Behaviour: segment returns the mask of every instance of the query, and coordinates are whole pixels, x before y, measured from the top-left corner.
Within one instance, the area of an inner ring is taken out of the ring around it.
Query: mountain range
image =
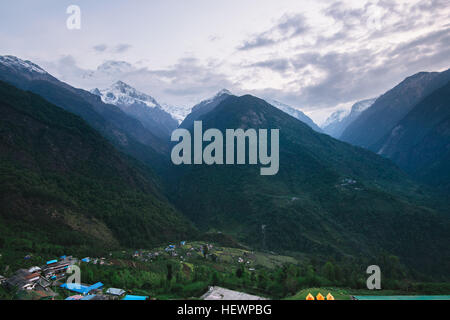
[[[0,226],[2,243],[13,241],[28,248],[33,239],[62,246],[112,246],[145,247],[210,231],[223,233],[252,248],[289,253],[324,259],[358,258],[364,257],[376,262],[378,257],[387,254],[398,256],[403,264],[424,273],[442,277],[450,267],[448,208],[433,207],[433,194],[416,181],[386,156],[401,164],[420,141],[424,142],[418,152],[442,154],[438,161],[416,159],[420,163],[436,169],[427,171],[425,180],[447,168],[448,133],[446,73],[415,75],[378,99],[362,113],[368,102],[355,106],[356,119],[345,129],[342,137],[352,137],[355,146],[314,130],[308,123],[259,98],[250,95],[236,96],[225,90],[195,106],[179,127],[192,131],[194,121],[202,120],[204,129],[216,128],[223,132],[227,129],[280,129],[280,170],[276,176],[261,176],[257,165],[216,165],[174,166],[170,160],[169,128],[165,124],[168,116],[154,99],[121,82],[116,83],[110,88],[88,92],[61,82],[33,63],[9,56],[0,57],[0,100],[1,120],[0,153],[2,184]],[[368,125],[359,142],[352,132],[364,124]],[[425,119],[420,135],[413,130]],[[371,115],[381,116],[379,129]],[[397,120],[390,119],[390,109],[401,108],[393,113]],[[360,147],[369,145],[382,155]],[[438,114],[422,119],[427,112]],[[176,121],[171,118],[170,126],[176,126]],[[401,129],[394,130],[401,119]]]
[[[17,247],[16,241],[22,244],[20,250],[38,250],[42,247],[62,245],[68,250],[78,247],[92,248],[153,245],[193,235],[195,230],[190,222],[167,201],[152,171],[135,160],[119,152],[103,137],[79,117],[48,102],[38,95],[20,90],[0,80],[0,175],[1,179],[0,208],[1,243]]]
[[[450,70],[440,72],[421,72],[407,78],[399,84],[378,98],[362,101],[354,105],[351,112],[347,115],[339,111],[332,115],[323,127],[324,131],[334,137],[368,149],[390,159],[415,179],[447,194],[450,189],[450,167],[448,159],[448,151],[450,147],[450,139],[448,135],[449,125],[447,121],[449,106],[448,88],[450,81]]]
[[[290,251],[321,255],[366,255],[374,257],[385,250],[420,268],[431,267],[431,257],[440,253],[447,255],[449,250],[442,246],[447,236],[448,221],[438,213],[420,204],[421,192],[419,186],[414,183],[391,162],[370,152],[333,139],[327,135],[317,133],[305,124],[272,106],[265,101],[249,95],[240,97],[228,95],[215,107],[195,118],[192,113],[188,121],[203,120],[203,129],[216,128],[223,132],[228,128],[280,128],[280,171],[276,176],[270,177],[259,176],[258,168],[248,165],[235,166],[205,165],[178,167],[177,180],[170,198],[201,230],[219,230],[259,249]],[[184,123],[185,127],[192,131],[192,124]]]
[[[192,126],[194,119],[200,119],[202,115],[206,114],[215,108],[225,99],[229,96],[233,95],[228,89],[223,89],[214,96],[208,99],[202,101],[198,104],[193,107],[190,114],[184,119],[180,126],[182,128],[187,128]],[[303,122],[309,126],[314,130],[318,132],[323,132],[314,122],[314,121],[301,111],[292,107],[288,105],[275,100],[269,99],[265,99],[268,103],[289,115]]]
[[[12,56],[0,56],[0,80],[7,82],[21,89],[30,91],[41,96],[50,102],[64,109],[81,117],[114,144],[118,149],[155,168],[164,167],[169,146],[167,139],[160,139],[161,134],[156,134],[146,128],[140,121],[124,112],[117,106],[110,104],[105,104],[100,97],[87,91],[75,88],[57,79],[30,61],[25,61]]]
[[[445,85],[450,79],[450,70],[442,72],[421,72],[407,78],[399,84],[378,98],[374,104],[366,110],[352,123],[345,129],[340,138],[344,141],[356,145],[367,148],[375,152],[379,151],[379,143],[395,126],[401,120],[411,111],[413,107],[427,96],[437,89]]]

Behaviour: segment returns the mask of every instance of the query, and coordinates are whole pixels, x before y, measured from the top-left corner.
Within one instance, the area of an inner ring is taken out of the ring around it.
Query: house
[[[33,290],[36,285],[37,281],[39,280],[40,276],[38,273],[30,273],[28,270],[24,269],[20,269],[16,272],[17,273],[5,281],[5,284],[8,289],[12,290],[16,289],[21,290]]]
[[[99,294],[95,295],[91,294],[91,295],[84,296],[81,300],[97,301],[102,300],[110,300],[110,298],[108,296]]]
[[[43,269],[43,274],[44,274],[46,278],[52,278],[57,279],[62,277],[65,275],[66,271],[71,264],[72,263],[65,261],[61,261],[54,260],[47,262],[47,264]]]
[[[35,283],[36,282],[40,279],[40,273],[31,273],[23,277],[27,280],[27,281]]]
[[[39,267],[37,266],[33,266],[35,267],[30,267],[32,268],[28,269],[28,272],[33,273],[39,272],[37,273],[39,273],[43,270]]]
[[[91,300],[98,300],[96,301],[103,300],[110,300],[110,297],[105,295],[99,294],[95,295]]]
[[[43,277],[39,277],[41,278],[39,279],[37,284],[43,288],[44,289],[49,288],[51,284],[50,281],[49,281]]]
[[[166,253],[167,252],[172,251],[174,251],[176,247],[174,246],[176,245],[169,245],[169,246],[165,248]]]
[[[84,297],[81,295],[73,295],[75,296],[71,296],[65,299],[66,300],[73,301],[77,301],[82,299]]]
[[[266,300],[268,299],[262,297],[251,295],[241,292],[231,290],[220,287],[215,286],[209,288],[208,292],[204,294],[201,298],[203,300]]]
[[[121,296],[125,294],[126,292],[124,290],[115,288],[110,288],[106,291],[106,295],[107,294],[114,296]]]
[[[6,280],[6,278],[4,276],[0,275],[0,285],[4,283]]]

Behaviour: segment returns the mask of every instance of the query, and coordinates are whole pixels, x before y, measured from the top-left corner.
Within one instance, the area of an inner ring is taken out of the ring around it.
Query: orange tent
[[[314,296],[313,296],[310,292],[306,298],[306,300],[315,300]]]
[[[325,300],[324,296],[320,293],[318,293],[318,295],[316,297],[317,300]]]
[[[332,293],[328,293],[327,298],[326,296],[327,300],[335,300],[334,296],[332,295],[330,294]]]

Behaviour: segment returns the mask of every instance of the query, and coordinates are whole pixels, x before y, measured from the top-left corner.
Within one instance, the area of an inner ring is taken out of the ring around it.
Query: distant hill
[[[380,142],[378,146],[378,153],[393,160],[402,168],[425,182],[433,185],[442,187],[450,191],[450,81],[445,86],[434,91],[413,108]]]
[[[390,161],[370,152],[333,139],[326,135],[317,133],[305,124],[272,106],[263,100],[248,95],[243,97],[229,96],[212,109],[198,118],[203,121],[204,130],[215,127],[223,132],[229,128],[280,129],[280,170],[276,176],[260,176],[259,166],[241,165],[208,165],[182,166],[175,168],[178,180],[171,193],[171,197],[178,207],[203,230],[218,230],[232,235],[241,241],[260,249],[290,251],[326,257],[344,255],[376,257],[384,251],[399,256],[403,262],[418,269],[439,271],[442,265],[448,265],[449,249],[448,244],[449,219],[417,203],[421,196],[418,187]]]
[[[335,112],[327,119],[325,123],[322,127],[323,131],[333,137],[339,139],[345,129],[359,117],[363,111],[367,110],[370,107],[375,103],[376,99],[368,99],[357,102],[353,105],[349,113],[344,110],[339,110]]]
[[[377,145],[395,126],[395,125],[409,113],[415,105],[435,90],[445,85],[450,79],[450,69],[441,73],[435,72],[421,72],[407,78],[398,85],[381,96],[376,101],[371,107],[366,110],[352,123],[345,129],[340,138],[342,140],[358,146],[364,147],[376,152]]]
[[[170,205],[159,189],[154,175],[136,161],[120,153],[105,139],[82,119],[48,102],[35,94],[20,90],[0,80],[0,231],[0,245],[9,250],[16,249],[35,253],[42,252],[45,248],[62,246],[63,250],[100,248],[124,246],[135,247],[151,246],[176,239],[182,239],[193,234],[194,228],[181,214]]]

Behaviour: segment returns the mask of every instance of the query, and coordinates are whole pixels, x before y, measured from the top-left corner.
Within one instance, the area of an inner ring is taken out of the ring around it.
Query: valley
[[[9,277],[15,274],[15,268],[27,269],[41,265],[45,269],[46,261],[52,262],[66,259],[81,269],[81,280],[83,284],[101,283],[101,288],[89,294],[103,300],[120,300],[127,296],[145,297],[152,300],[180,299],[199,300],[212,286],[225,288],[238,292],[271,299],[305,300],[309,292],[315,296],[319,293],[326,294],[331,293],[336,300],[349,300],[356,295],[360,296],[419,295],[441,295],[448,292],[449,287],[442,284],[429,282],[399,281],[397,272],[401,272],[400,265],[396,271],[383,279],[382,290],[369,290],[365,288],[366,275],[363,265],[358,266],[360,272],[349,273],[352,261],[348,260],[348,265],[335,261],[321,261],[303,256],[290,257],[274,253],[253,251],[249,248],[233,248],[210,242],[200,241],[183,241],[149,249],[106,251],[91,252],[91,255],[70,256],[64,255],[59,259],[49,254],[37,255],[28,255],[28,259],[17,256],[15,261],[8,253],[0,258],[0,270],[10,267],[5,275]],[[50,285],[44,289],[37,284],[34,289],[16,293],[0,288],[0,299],[14,299],[35,300],[52,298],[56,300],[75,299],[77,293],[61,287],[70,274],[60,274],[56,280],[48,278]],[[109,287],[124,292],[118,296],[109,294]]]
[[[82,270],[82,283],[122,289],[130,295],[160,299],[200,299],[212,286],[271,299],[303,299],[306,292],[330,293],[338,299],[348,299],[354,295],[378,295],[365,290],[368,265],[379,265],[383,275],[383,289],[379,294],[446,294],[448,287],[450,218],[446,201],[447,165],[445,151],[448,143],[446,106],[449,85],[433,90],[448,74],[419,75],[407,80],[417,84],[424,80],[430,94],[423,100],[416,96],[400,125],[404,129],[387,131],[380,154],[336,139],[324,133],[287,106],[251,95],[236,96],[226,89],[196,105],[180,125],[155,99],[118,80],[110,88],[85,91],[62,82],[31,62],[9,56],[0,58],[0,273],[7,282],[20,269],[31,268],[70,254]],[[404,93],[401,86],[377,99],[366,100],[353,106],[353,115],[347,124],[350,129],[392,98]],[[71,294],[62,288],[64,277],[51,282],[58,299],[65,299]],[[271,175],[261,175],[260,166],[253,166],[259,155],[261,164],[277,167]],[[260,132],[273,132],[260,147],[252,150]],[[223,142],[231,129],[239,142],[230,148]],[[0,298],[19,298],[14,291],[1,289]],[[171,132],[182,132],[183,140],[170,141]],[[413,166],[416,160],[424,179],[418,179]],[[170,151],[174,149],[182,161],[171,161]],[[25,290],[19,290],[25,299],[31,298]],[[423,117],[430,109],[435,116]],[[425,137],[425,144],[415,143]],[[430,182],[440,180],[439,187]],[[97,296],[107,295],[101,289]],[[413,156],[418,151],[424,158]]]

